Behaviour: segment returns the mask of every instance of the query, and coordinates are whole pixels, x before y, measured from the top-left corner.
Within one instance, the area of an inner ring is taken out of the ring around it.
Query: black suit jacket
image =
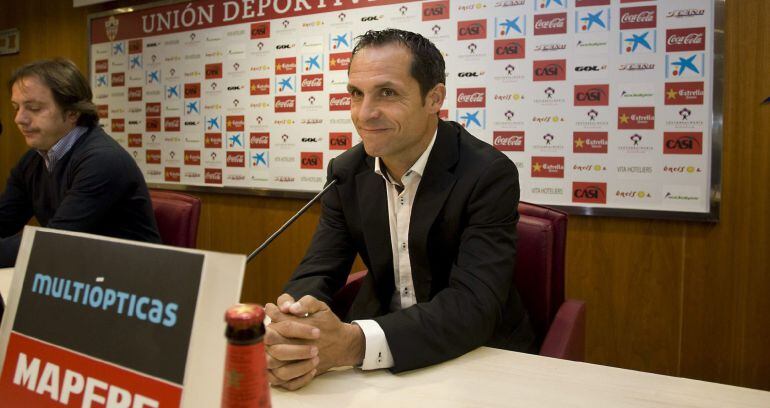
[[[369,271],[345,321],[373,318],[383,329],[394,359],[394,372],[418,368],[451,359],[482,345],[487,345],[520,351],[532,351],[534,336],[512,279],[515,262],[517,210],[519,195],[518,175],[515,165],[500,152],[471,135],[458,124],[439,120],[437,136],[413,203],[409,232],[409,248],[417,305],[395,312],[388,311],[395,287],[386,192],[383,178],[374,172],[374,159],[366,154],[360,143],[334,160],[329,176],[338,178],[338,183],[323,197],[322,214],[308,252],[286,286],[286,292],[297,298],[309,294],[329,303],[333,294],[344,285],[356,253],[360,254]]]

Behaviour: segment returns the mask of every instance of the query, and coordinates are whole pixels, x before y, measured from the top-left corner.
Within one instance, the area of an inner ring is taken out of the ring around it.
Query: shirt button
[[[402,249],[406,249],[406,243],[401,243],[401,247]]]

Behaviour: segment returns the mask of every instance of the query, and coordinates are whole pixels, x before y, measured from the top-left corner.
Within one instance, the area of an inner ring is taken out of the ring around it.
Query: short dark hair
[[[352,52],[351,60],[361,50],[368,47],[381,46],[394,43],[401,44],[409,50],[412,56],[410,74],[419,84],[423,101],[429,91],[439,83],[446,84],[445,62],[441,53],[431,41],[417,33],[392,28],[378,31],[370,30],[364,34],[357,37],[357,42]]]
[[[80,114],[76,125],[92,127],[98,125],[99,119],[96,106],[92,101],[92,92],[89,84],[83,75],[72,61],[62,58],[58,58],[50,60],[41,60],[30,63],[16,69],[11,76],[8,85],[9,91],[17,81],[30,77],[36,77],[46,85],[51,91],[55,102],[63,112],[76,112]]]

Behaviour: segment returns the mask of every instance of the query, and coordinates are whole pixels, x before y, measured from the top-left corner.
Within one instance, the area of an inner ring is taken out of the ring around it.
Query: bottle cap
[[[263,308],[259,305],[255,304],[236,304],[227,309],[225,316],[225,320],[228,325],[238,330],[250,328],[254,326],[260,325],[263,323],[265,315]]]

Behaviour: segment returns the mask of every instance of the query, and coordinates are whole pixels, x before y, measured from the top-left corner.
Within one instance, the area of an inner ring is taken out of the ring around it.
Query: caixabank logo
[[[536,178],[564,178],[564,157],[560,156],[556,157],[538,156],[533,156],[531,159],[531,177]]]
[[[630,55],[655,53],[657,50],[657,33],[655,29],[644,29],[640,30],[621,30],[619,43],[621,55],[630,54]]]
[[[429,21],[446,19],[450,19],[450,4],[449,0],[445,0],[441,1],[432,1],[426,2],[422,4],[422,21]]]
[[[580,182],[576,181],[572,183],[572,203],[599,204],[606,204],[607,200],[607,183],[603,182]]]
[[[495,38],[503,38],[524,37],[527,33],[527,17],[526,13],[521,15],[517,15],[502,17],[496,17],[494,21],[495,25],[494,34]]]
[[[575,13],[575,33],[584,33],[607,32],[610,30],[611,16],[611,11],[608,7],[603,9],[583,10],[577,10]]]
[[[663,154],[677,154],[700,155],[703,151],[703,132],[664,132],[664,137]]]

